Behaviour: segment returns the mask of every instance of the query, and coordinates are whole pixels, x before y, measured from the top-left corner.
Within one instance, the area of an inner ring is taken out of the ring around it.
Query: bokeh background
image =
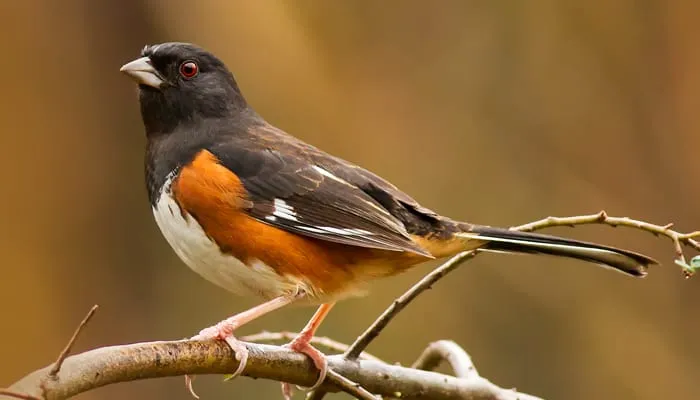
[[[459,219],[507,227],[550,215],[588,214],[601,209],[662,224],[673,221],[680,230],[700,229],[698,153],[700,126],[699,2],[575,0],[565,1],[304,1],[33,0],[1,2],[2,83],[0,180],[1,190],[0,386],[8,385],[29,371],[52,362],[90,305],[100,304],[100,310],[77,345],[77,350],[127,342],[182,338],[256,302],[231,295],[199,278],[176,258],[154,225],[143,182],[143,137],[134,84],[117,71],[122,64],[136,57],[144,44],[166,41],[191,41],[211,49],[229,64],[252,105],[273,123],[303,139],[387,177],[429,207]],[[655,399],[700,397],[700,321],[697,317],[700,281],[682,279],[669,241],[638,232],[601,226],[552,231],[642,251],[664,262],[644,280],[634,280],[577,262],[536,257],[487,255],[468,263],[402,313],[369,349],[383,359],[409,364],[429,341],[452,338],[468,349],[484,377],[550,399]],[[373,284],[371,297],[341,303],[319,333],[349,343],[388,303],[431,268],[428,264],[401,276]],[[80,396],[84,399],[188,399],[181,377],[111,386]],[[243,378],[224,384],[219,377],[202,377],[195,384],[202,398],[280,398],[277,383]],[[259,320],[240,332],[299,329],[314,310],[295,307]]]

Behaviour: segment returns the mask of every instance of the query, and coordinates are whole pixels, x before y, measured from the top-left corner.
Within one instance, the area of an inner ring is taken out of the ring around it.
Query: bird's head
[[[231,73],[220,59],[200,47],[191,44],[174,42],[143,47],[140,57],[122,66],[120,70],[139,84],[139,97],[142,115],[148,133],[158,132],[162,133],[175,128],[178,124],[203,118],[225,117],[234,113],[246,109],[247,105]]]

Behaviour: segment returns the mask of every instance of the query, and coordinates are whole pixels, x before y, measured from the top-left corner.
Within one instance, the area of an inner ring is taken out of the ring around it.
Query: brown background
[[[309,142],[380,173],[435,210],[468,221],[509,226],[546,216],[588,213],[602,209],[663,224],[673,220],[681,230],[700,229],[698,153],[700,91],[699,4],[691,1],[380,1],[150,1],[37,0],[1,3],[2,93],[0,148],[2,288],[0,292],[0,387],[53,360],[89,306],[98,302],[100,311],[78,344],[79,350],[117,343],[186,337],[229,314],[255,304],[253,299],[238,299],[195,276],[172,254],[153,222],[144,187],[142,167],[144,140],[133,84],[117,72],[120,65],[136,57],[143,44],[174,40],[197,42],[220,55],[234,71],[250,102],[270,121]],[[387,360],[410,363],[429,341],[451,337],[472,354],[482,374],[505,386],[512,386],[551,399],[654,399],[699,397],[700,323],[697,317],[700,282],[682,280],[669,242],[630,230],[589,227],[554,232],[634,248],[666,263],[641,282],[575,262],[533,257],[483,256],[463,267],[401,314],[369,350]],[[374,284],[371,297],[341,303],[319,333],[349,342],[394,298],[431,267],[425,266],[399,277]],[[85,399],[188,399],[181,378],[118,385],[81,396]],[[220,377],[199,378],[195,385],[203,398],[279,398],[277,383],[244,379],[222,385]],[[241,331],[299,329],[313,310],[295,307],[264,318]]]

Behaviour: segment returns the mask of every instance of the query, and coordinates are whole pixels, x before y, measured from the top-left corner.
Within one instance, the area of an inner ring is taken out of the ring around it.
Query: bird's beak
[[[123,72],[139,84],[150,86],[159,90],[164,81],[162,77],[152,65],[149,57],[141,57],[124,65],[120,68],[120,72]]]

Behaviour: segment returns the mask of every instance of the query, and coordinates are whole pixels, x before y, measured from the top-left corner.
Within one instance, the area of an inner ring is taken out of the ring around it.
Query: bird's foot
[[[313,336],[304,332],[303,332],[289,343],[283,346],[297,352],[307,355],[312,360],[314,364],[319,370],[319,377],[314,385],[308,388],[302,388],[305,390],[313,390],[319,387],[325,380],[328,370],[328,363],[325,355],[311,345],[310,342]],[[282,392],[285,400],[290,400],[292,396],[292,388],[289,383],[283,382],[282,385]]]
[[[244,343],[235,338],[233,334],[234,330],[239,326],[234,319],[235,316],[215,325],[201,330],[199,334],[192,337],[191,340],[207,340],[216,339],[225,341],[233,351],[239,364],[236,370],[226,380],[232,379],[241,374],[246,366],[249,352]],[[186,386],[190,393],[194,398],[199,399],[199,397],[193,389],[192,384],[192,379],[189,375],[185,375]]]

